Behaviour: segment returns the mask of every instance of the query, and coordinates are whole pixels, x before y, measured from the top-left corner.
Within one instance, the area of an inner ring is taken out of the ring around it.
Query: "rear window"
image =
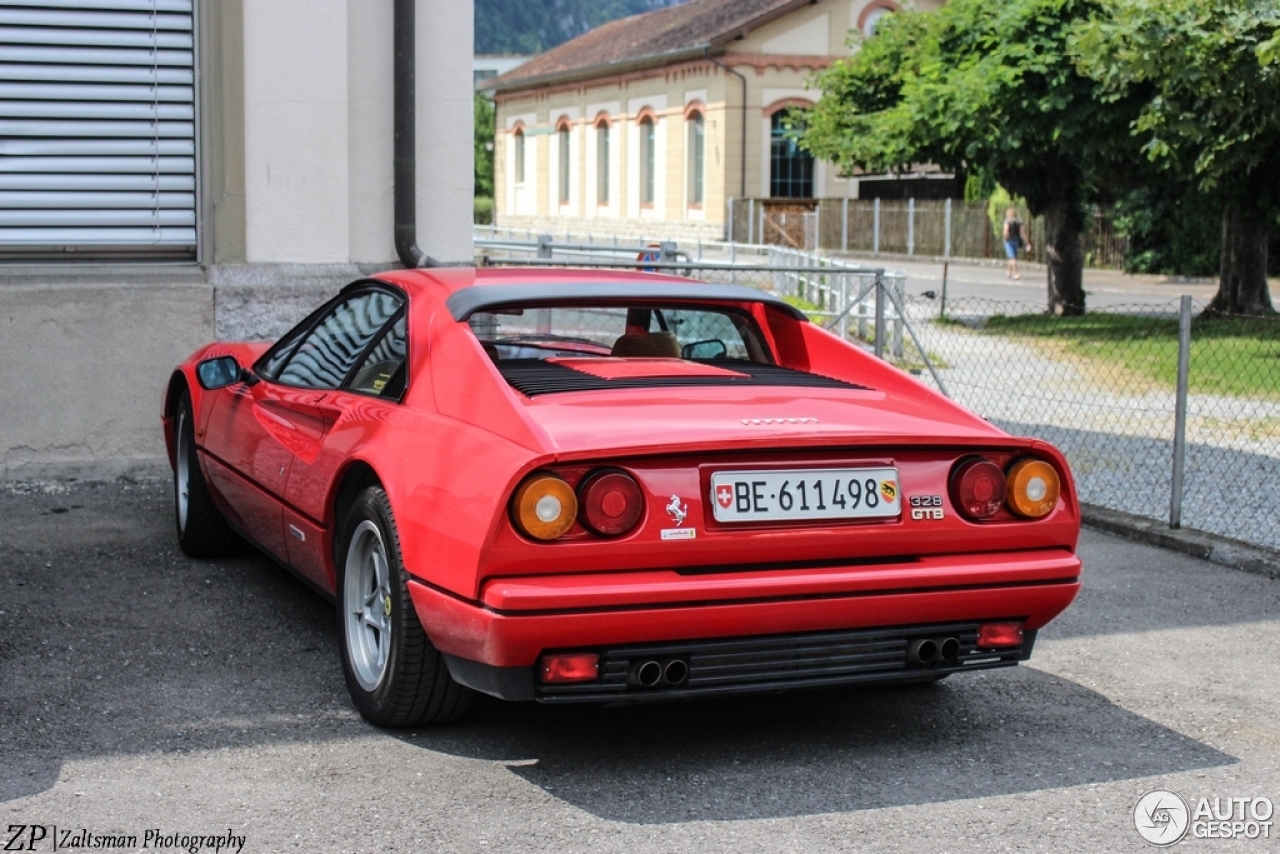
[[[477,312],[467,321],[493,360],[543,360],[560,357],[675,358],[705,362],[725,360],[773,364],[773,359],[752,316],[738,309],[714,306],[669,305],[637,306],[575,306],[508,308],[495,312]]]

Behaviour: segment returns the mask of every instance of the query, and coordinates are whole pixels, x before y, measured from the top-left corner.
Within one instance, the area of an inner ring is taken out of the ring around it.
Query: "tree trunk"
[[[1048,307],[1051,314],[1060,311],[1064,315],[1080,315],[1085,313],[1085,293],[1083,287],[1083,250],[1081,245],[1082,219],[1078,205],[1073,202],[1054,202],[1045,209],[1045,246],[1048,270]]]
[[[1234,199],[1228,199],[1224,205],[1221,251],[1220,284],[1218,292],[1204,311],[1204,316],[1245,315],[1265,315],[1274,313],[1269,293],[1267,280],[1269,225],[1266,218]]]

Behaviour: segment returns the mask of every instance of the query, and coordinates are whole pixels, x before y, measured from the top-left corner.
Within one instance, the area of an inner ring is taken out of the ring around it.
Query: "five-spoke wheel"
[[[339,542],[338,616],[343,668],[349,690],[362,715],[373,724],[395,727],[447,722],[460,717],[470,703],[471,692],[453,680],[442,657],[426,636],[408,593],[408,577],[403,567],[398,536],[387,494],[379,486],[369,486],[359,495],[346,517]]]

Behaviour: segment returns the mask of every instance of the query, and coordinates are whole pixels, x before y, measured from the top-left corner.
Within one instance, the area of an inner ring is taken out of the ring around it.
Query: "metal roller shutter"
[[[193,0],[0,0],[0,258],[95,257],[196,257],[196,125]]]

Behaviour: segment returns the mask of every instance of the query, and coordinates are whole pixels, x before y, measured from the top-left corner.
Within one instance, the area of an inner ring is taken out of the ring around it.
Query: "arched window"
[[[704,202],[705,146],[705,119],[701,111],[693,110],[686,117],[687,136],[686,147],[689,172],[688,177],[688,203],[692,206],[701,206]]]
[[[898,6],[891,0],[874,0],[861,13],[858,23],[858,28],[866,38],[874,35],[879,24],[886,16],[898,10]]]
[[[782,108],[773,114],[771,120],[771,143],[770,196],[776,198],[812,198],[814,162],[812,155],[798,147],[797,143],[787,135],[795,123],[787,121],[788,111]]]
[[[607,118],[597,119],[596,130],[596,173],[597,205],[605,205],[609,204],[610,194],[609,180],[610,170],[610,127]]]
[[[517,184],[525,182],[525,135],[522,128],[517,128],[514,133],[514,156],[513,154],[515,181]]]
[[[655,198],[655,171],[656,143],[655,122],[653,116],[645,115],[640,119],[639,130],[640,158],[641,172],[640,176],[641,196],[641,203],[645,205],[653,205]]]
[[[563,205],[570,203],[571,177],[570,126],[568,122],[562,120],[558,128],[559,154],[559,203]]]

